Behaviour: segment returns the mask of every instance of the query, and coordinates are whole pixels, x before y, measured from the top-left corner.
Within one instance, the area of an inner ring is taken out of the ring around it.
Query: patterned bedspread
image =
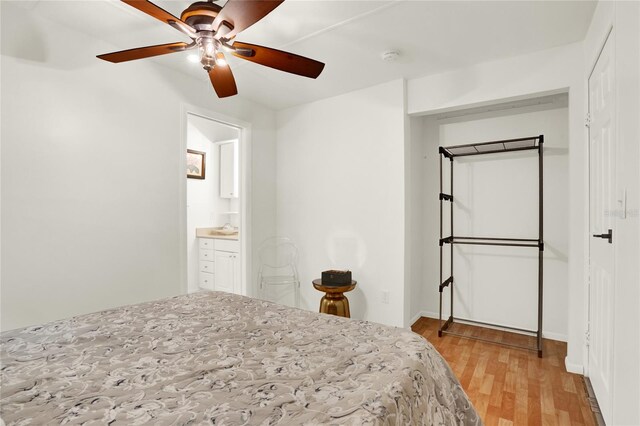
[[[225,425],[412,424],[477,425],[481,421],[445,361],[426,340],[410,331],[300,310],[226,293],[204,292],[124,307],[3,333],[1,337],[1,417],[8,424],[144,424],[185,424],[204,423]]]

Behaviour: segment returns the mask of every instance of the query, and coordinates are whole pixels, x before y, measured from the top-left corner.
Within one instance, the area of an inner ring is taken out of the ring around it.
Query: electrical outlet
[[[390,295],[388,290],[384,290],[383,292],[382,290],[382,303],[387,304],[389,303],[389,299]]]

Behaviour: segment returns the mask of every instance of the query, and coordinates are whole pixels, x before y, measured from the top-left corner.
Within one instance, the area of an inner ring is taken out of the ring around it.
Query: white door
[[[590,379],[604,418],[606,423],[611,423],[613,359],[612,355],[614,334],[613,321],[613,306],[615,287],[614,270],[615,218],[614,211],[616,143],[615,124],[614,56],[613,41],[610,36],[602,50],[589,80],[589,132],[590,154],[590,274],[589,297],[589,338],[587,375]]]
[[[222,251],[216,250],[215,253],[215,289],[219,291],[223,291],[231,293],[236,293],[235,285],[236,279],[236,275],[235,266],[237,262],[235,258],[236,254],[231,252]]]

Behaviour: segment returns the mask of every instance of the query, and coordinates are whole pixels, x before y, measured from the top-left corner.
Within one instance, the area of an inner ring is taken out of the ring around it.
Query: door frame
[[[178,189],[179,197],[178,209],[179,241],[180,252],[179,254],[180,286],[182,294],[188,294],[187,225],[187,191],[186,164],[184,160],[187,147],[187,127],[189,114],[214,121],[238,129],[240,133],[238,145],[240,170],[239,177],[239,188],[240,192],[239,201],[240,225],[241,232],[239,233],[241,261],[241,294],[249,296],[253,296],[253,287],[249,285],[251,261],[252,222],[251,193],[251,159],[252,127],[250,123],[230,116],[185,103],[181,103],[180,120],[180,141],[177,156],[179,164]]]

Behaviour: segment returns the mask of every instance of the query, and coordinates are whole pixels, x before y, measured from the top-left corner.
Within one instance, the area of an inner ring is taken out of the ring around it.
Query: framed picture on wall
[[[194,150],[187,149],[187,178],[198,179],[205,179],[205,161],[206,153]]]

